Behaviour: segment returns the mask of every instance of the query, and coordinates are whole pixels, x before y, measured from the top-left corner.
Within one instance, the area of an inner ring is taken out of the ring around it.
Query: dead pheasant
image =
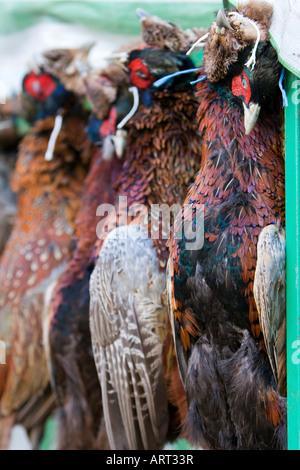
[[[1,255],[13,226],[16,213],[16,199],[10,184],[11,175],[16,163],[19,142],[30,130],[33,125],[39,120],[56,114],[57,110],[63,105],[70,94],[60,82],[52,75],[45,72],[42,65],[39,67],[35,64],[34,68],[26,73],[22,81],[22,87],[19,95],[8,98],[6,102],[0,106],[0,135],[1,169],[0,212],[0,253]]]
[[[283,249],[282,234],[273,232],[269,225],[285,225],[284,160],[280,138],[280,123],[275,108],[281,102],[278,84],[281,72],[281,66],[267,36],[272,10],[267,3],[252,1],[238,9],[227,13],[220,11],[216,21],[211,26],[204,52],[204,73],[208,80],[198,83],[198,95],[201,101],[197,115],[203,141],[201,168],[188,193],[182,210],[176,220],[170,247],[168,286],[170,308],[178,361],[188,400],[188,412],[185,424],[187,434],[194,445],[210,449],[286,449],[286,401],[277,376],[273,373],[276,354],[280,375],[283,351],[283,311],[279,312],[279,320],[271,313],[284,306],[283,279],[274,259],[282,260]],[[188,236],[176,237],[182,230],[192,231],[200,242],[191,246]],[[272,249],[267,241],[267,235],[261,230],[268,226]],[[257,265],[256,293],[254,291],[254,277]],[[258,253],[258,238],[262,236]]]
[[[7,99],[6,103],[0,105],[0,176],[1,180],[0,199],[0,253],[1,255],[12,229],[16,214],[16,197],[11,188],[11,176],[16,164],[18,146],[22,138],[26,135],[37,120],[44,118],[49,115],[53,115],[60,106],[60,103],[64,103],[67,93],[64,87],[55,81],[54,77],[35,67],[35,71],[31,71],[26,74],[22,82],[22,89],[19,95],[13,96]],[[40,89],[40,97],[38,94]]]
[[[158,205],[165,204],[165,208],[182,202],[191,180],[199,168],[200,150],[200,139],[195,128],[195,117],[198,104],[190,85],[193,75],[184,74],[175,76],[158,88],[152,85],[160,77],[196,67],[184,53],[156,47],[148,47],[130,52],[125,63],[139,103],[136,112],[125,126],[128,133],[125,154],[125,162],[117,187],[116,211],[100,221],[97,228],[99,238],[94,251],[95,265],[90,284],[91,305],[90,310],[90,325],[94,355],[102,393],[102,403],[110,445],[114,449],[160,449],[168,439],[178,436],[178,413],[185,415],[185,395],[178,373],[164,295],[166,261],[168,256],[166,245],[168,224],[161,226]],[[151,216],[145,221],[146,212],[152,208]],[[155,240],[150,239],[152,229]]]
[[[100,204],[113,204],[115,196],[115,185],[123,165],[122,158],[116,156],[112,140],[115,136],[117,125],[132,108],[131,95],[128,89],[129,81],[123,69],[112,63],[106,69],[90,72],[85,79],[87,94],[92,106],[92,112],[87,128],[87,132],[93,142],[97,143],[89,171],[84,184],[82,201],[75,223],[74,240],[76,244],[71,259],[65,268],[53,293],[50,314],[50,335],[51,381],[56,394],[59,411],[58,420],[59,424],[58,449],[104,449],[109,448],[102,418],[102,410],[99,404],[101,393],[92,352],[89,328],[89,281],[91,270],[91,257],[96,240],[97,208]]]
[[[84,179],[87,173],[93,147],[88,138],[85,131],[88,116],[81,103],[72,92],[67,92],[63,103],[58,99],[58,114],[39,120],[20,144],[18,159],[12,180],[12,188],[18,196],[17,214],[14,228],[1,258],[0,269],[1,289],[0,294],[1,316],[0,324],[1,338],[6,344],[6,364],[1,366],[0,375],[0,422],[1,448],[7,448],[11,429],[14,423],[20,422],[35,434],[33,446],[38,444],[40,435],[36,435],[41,429],[47,416],[53,410],[54,397],[49,389],[49,375],[45,351],[43,332],[47,318],[51,291],[70,254],[70,245],[74,229],[75,215],[78,211]],[[39,97],[44,93],[47,99],[57,90],[58,83],[50,75],[44,89],[40,90]]]

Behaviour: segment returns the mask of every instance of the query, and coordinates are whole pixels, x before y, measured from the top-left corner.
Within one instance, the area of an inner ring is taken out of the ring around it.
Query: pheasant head
[[[268,38],[268,30],[270,26],[273,9],[268,2],[263,1],[251,0],[247,5],[226,13],[221,9],[218,14],[215,22],[213,22],[209,30],[203,58],[204,67],[209,81],[216,82],[226,76],[231,65],[239,61],[242,53],[246,54],[246,60],[249,59],[249,65],[253,66],[255,63],[255,51],[259,42],[265,42]]]

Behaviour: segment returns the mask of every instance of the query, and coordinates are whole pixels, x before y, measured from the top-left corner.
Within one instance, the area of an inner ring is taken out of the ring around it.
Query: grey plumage
[[[161,358],[167,318],[167,311],[161,295],[165,285],[165,273],[159,272],[159,264],[154,247],[146,232],[138,225],[118,227],[107,236],[100,253],[99,259],[91,277],[90,286],[91,305],[90,312],[91,335],[96,366],[102,390],[102,398],[108,436],[111,449],[156,449],[161,447],[165,439],[168,427],[168,411],[167,394]]]
[[[259,237],[257,249],[257,261],[254,284],[254,295],[259,314],[260,325],[263,333],[266,347],[273,373],[277,383],[278,390],[281,395],[286,396],[286,266],[285,243],[285,230],[279,225],[269,225],[263,229]]]

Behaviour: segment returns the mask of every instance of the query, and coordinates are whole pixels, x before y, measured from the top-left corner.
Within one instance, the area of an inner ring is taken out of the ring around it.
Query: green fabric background
[[[136,7],[140,7],[151,13],[179,24],[183,28],[195,26],[209,26],[212,20],[214,12],[222,6],[222,2],[217,3],[205,2],[152,2],[104,1],[60,0],[21,1],[1,0],[0,5],[0,34],[6,34],[16,32],[45,20],[50,20],[76,24],[81,24],[97,31],[131,35],[140,33],[140,26],[135,13]]]

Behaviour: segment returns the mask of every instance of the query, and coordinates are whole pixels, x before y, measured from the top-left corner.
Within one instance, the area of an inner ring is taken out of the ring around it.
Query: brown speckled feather
[[[174,52],[179,51],[187,52],[194,43],[208,31],[204,28],[195,28],[184,30],[178,25],[160,18],[154,15],[149,14],[140,8],[137,9],[137,14],[141,22],[142,30],[142,36],[145,43],[150,46],[154,46],[166,49]]]
[[[23,407],[29,399],[43,392],[49,383],[49,378],[43,339],[43,328],[48,306],[47,290],[52,288],[70,254],[70,244],[74,228],[75,215],[78,210],[83,181],[87,172],[91,154],[91,147],[84,130],[87,117],[71,109],[66,108],[62,128],[57,140],[52,161],[45,161],[45,154],[54,124],[54,118],[50,117],[38,122],[21,143],[16,167],[12,181],[13,190],[18,194],[18,210],[14,228],[1,259],[0,267],[1,289],[0,295],[1,313],[1,338],[6,342],[7,362],[1,376],[1,416],[9,416]]]

